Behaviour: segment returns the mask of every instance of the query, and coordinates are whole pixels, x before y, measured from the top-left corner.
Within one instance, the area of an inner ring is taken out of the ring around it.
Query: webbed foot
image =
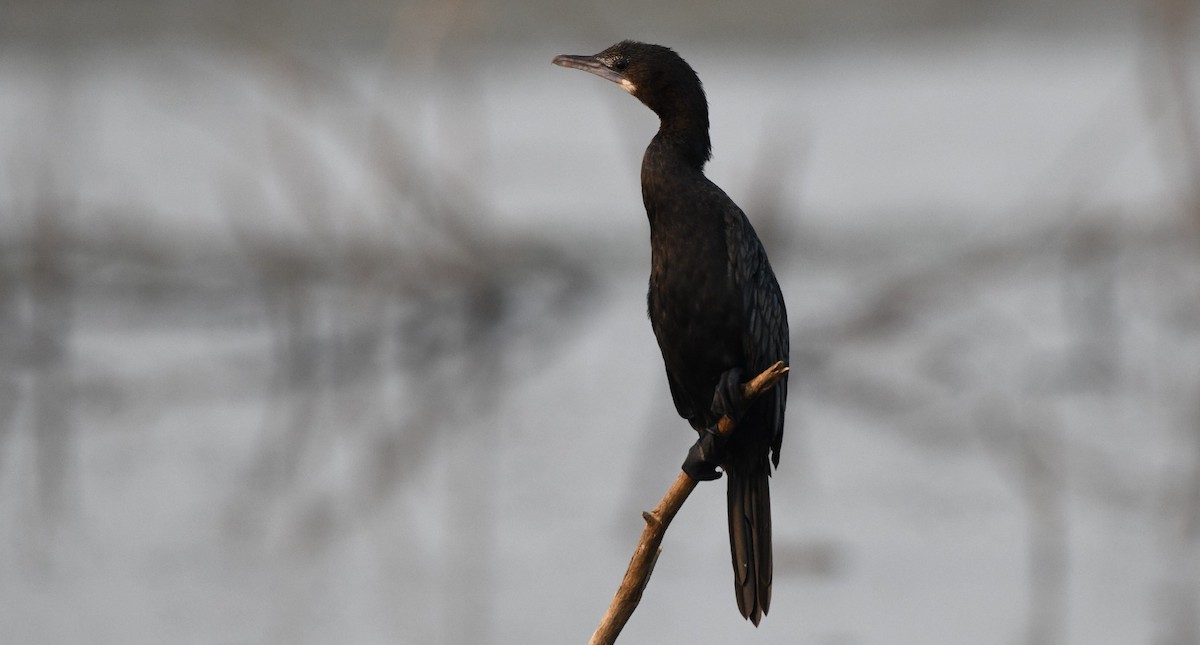
[[[712,413],[718,417],[727,416],[736,423],[743,413],[746,401],[743,395],[742,368],[732,368],[721,374],[715,390],[711,408]]]
[[[718,469],[723,459],[727,440],[713,427],[700,432],[700,436],[690,449],[681,469],[696,481],[710,481],[720,478],[722,473]]]

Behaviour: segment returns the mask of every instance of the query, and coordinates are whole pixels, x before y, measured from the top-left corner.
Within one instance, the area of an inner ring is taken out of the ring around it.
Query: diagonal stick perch
[[[637,606],[654,568],[667,527],[697,484],[695,480],[682,471],[654,510],[643,514],[646,525],[620,586],[600,624],[589,641],[589,645],[612,645]],[[747,401],[771,390],[789,370],[782,362],[777,362],[743,386],[742,394]],[[718,421],[718,431],[723,435],[731,434],[736,423],[726,415]]]

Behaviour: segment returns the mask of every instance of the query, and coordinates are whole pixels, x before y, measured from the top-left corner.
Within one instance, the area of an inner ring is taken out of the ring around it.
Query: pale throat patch
[[[635,84],[628,80],[629,79],[622,78],[619,83],[620,87],[632,95],[637,89]]]

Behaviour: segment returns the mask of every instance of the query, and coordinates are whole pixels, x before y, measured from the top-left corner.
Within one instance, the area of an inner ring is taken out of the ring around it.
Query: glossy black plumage
[[[789,339],[786,311],[780,290],[759,238],[739,207],[702,173],[710,154],[707,101],[701,84],[693,69],[671,49],[625,40],[593,56],[558,56],[555,64],[582,69],[617,83],[653,110],[660,117],[660,129],[645,151],[641,174],[643,200],[650,224],[652,261],[647,310],[664,359],[670,390],[677,410],[701,435],[718,421],[721,411],[714,408],[714,395],[724,373],[739,368],[748,380],[778,360],[788,361]],[[787,390],[786,380],[744,408],[720,464],[728,479],[729,530],[738,604],[742,614],[756,625],[769,609],[772,575],[769,461],[778,466]]]

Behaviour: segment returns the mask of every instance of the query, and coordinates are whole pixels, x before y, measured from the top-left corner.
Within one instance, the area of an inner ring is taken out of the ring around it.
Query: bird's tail
[[[772,538],[769,481],[769,470],[764,459],[762,467],[747,469],[742,472],[727,468],[727,499],[731,556],[735,575],[734,582],[738,605],[742,615],[756,626],[768,611],[770,603],[772,579]]]

